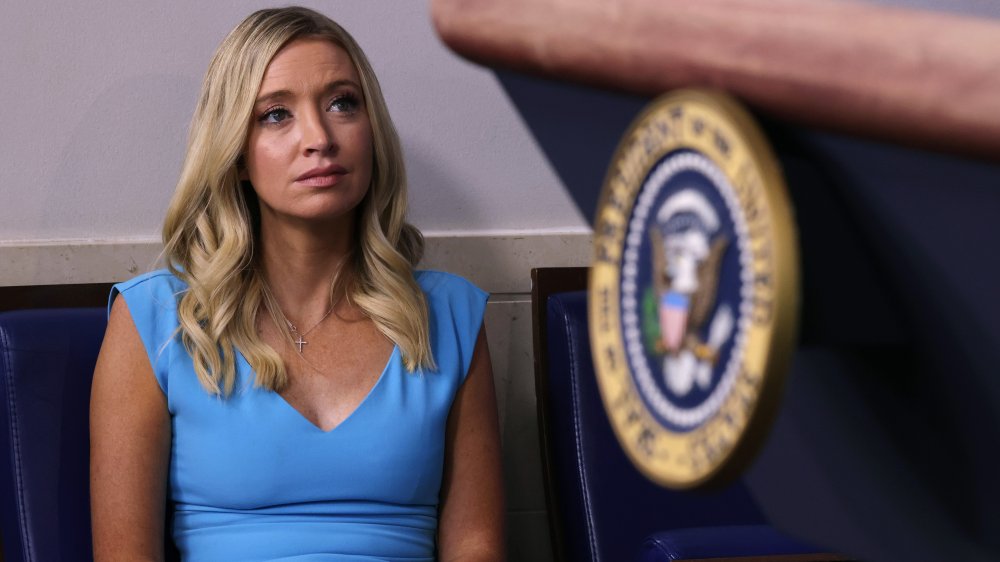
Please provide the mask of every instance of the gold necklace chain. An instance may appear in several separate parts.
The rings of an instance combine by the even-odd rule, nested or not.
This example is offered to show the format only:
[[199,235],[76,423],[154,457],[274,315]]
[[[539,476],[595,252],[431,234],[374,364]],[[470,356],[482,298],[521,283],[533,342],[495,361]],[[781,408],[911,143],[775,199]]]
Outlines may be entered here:
[[306,331],[300,332],[292,322],[287,317],[278,303],[266,280],[261,275],[261,282],[264,289],[266,305],[273,308],[286,324],[292,336],[291,341],[296,346],[298,354],[302,356],[303,347],[309,343],[304,337],[314,330],[329,317],[339,302],[339,297],[336,302],[332,303],[322,318]]

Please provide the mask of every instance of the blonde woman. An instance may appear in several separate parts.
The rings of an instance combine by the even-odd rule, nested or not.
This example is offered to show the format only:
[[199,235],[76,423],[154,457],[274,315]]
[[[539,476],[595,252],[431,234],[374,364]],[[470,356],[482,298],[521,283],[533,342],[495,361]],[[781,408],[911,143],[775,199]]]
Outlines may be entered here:
[[256,11],[227,36],[209,66],[194,116],[185,163],[163,230],[168,267],[117,285],[111,295],[109,325],[94,377],[91,411],[93,549],[97,560],[163,560],[166,528],[185,560],[502,560],[503,515],[498,427],[489,357],[482,326],[486,294],[460,278],[439,272],[414,272],[423,245],[419,232],[405,222],[406,194],[401,149],[373,71],[357,43],[332,20],[305,8]]

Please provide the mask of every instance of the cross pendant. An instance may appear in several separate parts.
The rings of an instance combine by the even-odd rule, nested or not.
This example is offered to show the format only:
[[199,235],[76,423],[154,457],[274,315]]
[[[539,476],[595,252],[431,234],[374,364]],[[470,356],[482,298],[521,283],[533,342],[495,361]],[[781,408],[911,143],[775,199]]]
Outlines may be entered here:
[[301,353],[304,345],[308,344],[308,342],[303,338],[301,334],[299,334],[297,340],[293,341],[298,346],[298,350],[300,354]]

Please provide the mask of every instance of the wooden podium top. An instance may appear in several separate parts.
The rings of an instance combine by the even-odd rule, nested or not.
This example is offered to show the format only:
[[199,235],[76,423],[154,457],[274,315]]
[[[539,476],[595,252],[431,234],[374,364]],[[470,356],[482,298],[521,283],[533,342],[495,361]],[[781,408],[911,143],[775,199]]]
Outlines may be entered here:
[[995,161],[1000,160],[1000,21],[839,0],[613,0],[432,0],[432,15],[439,34],[452,49],[475,62],[650,96],[681,87],[710,87],[728,91],[761,112],[795,123],[907,145],[968,155]]

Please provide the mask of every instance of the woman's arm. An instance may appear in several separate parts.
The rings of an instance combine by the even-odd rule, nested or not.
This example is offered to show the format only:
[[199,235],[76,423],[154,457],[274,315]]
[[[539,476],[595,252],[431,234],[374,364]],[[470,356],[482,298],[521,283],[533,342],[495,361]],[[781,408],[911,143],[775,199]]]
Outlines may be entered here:
[[142,342],[123,298],[118,298],[113,304],[106,333],[94,374],[90,407],[91,471],[90,485],[94,556],[95,562],[122,561],[161,561],[164,557],[164,513],[171,434],[165,396],[157,383]]
[[481,327],[467,377],[457,394],[450,413],[447,428],[439,530],[438,555],[441,562],[493,562],[505,560],[504,547],[504,503],[498,418],[492,371],[485,332]]

